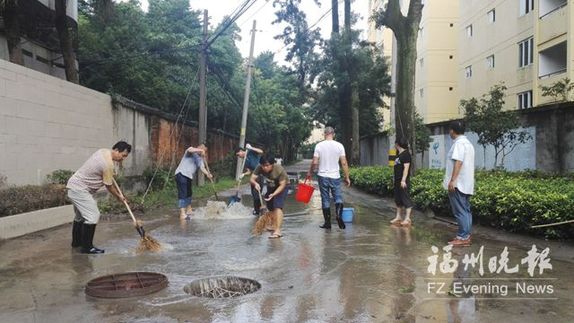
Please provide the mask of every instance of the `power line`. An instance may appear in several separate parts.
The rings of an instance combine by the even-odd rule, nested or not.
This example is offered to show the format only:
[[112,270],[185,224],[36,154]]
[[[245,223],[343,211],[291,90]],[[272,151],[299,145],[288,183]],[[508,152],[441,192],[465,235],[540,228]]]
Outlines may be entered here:
[[245,0],[245,1],[241,6],[240,4],[239,10],[234,10],[235,14],[235,15],[229,18],[224,22],[223,21],[223,25],[220,30],[216,33],[208,40],[206,45],[204,46],[207,48],[224,32],[240,17],[249,9],[258,1],[256,0]]
[[[322,20],[332,11],[332,7],[330,7],[325,13],[309,27],[307,28],[310,30],[312,29]],[[285,45],[273,53],[275,55],[282,51],[284,48],[288,46],[288,44],[285,44]],[[340,0],[339,3],[339,4],[343,2],[345,0]]]
[[241,27],[251,19],[256,14],[260,11],[268,4],[272,2],[271,0],[265,0],[266,2],[258,9],[251,15],[247,18],[246,19],[239,27]]

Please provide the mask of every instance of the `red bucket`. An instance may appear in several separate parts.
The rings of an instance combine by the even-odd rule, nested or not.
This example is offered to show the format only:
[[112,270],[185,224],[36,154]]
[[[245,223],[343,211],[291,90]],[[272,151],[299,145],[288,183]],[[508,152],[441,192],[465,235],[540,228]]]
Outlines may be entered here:
[[306,183],[309,178],[308,176],[303,183],[299,183],[297,187],[297,189],[295,197],[296,200],[303,203],[308,203],[310,200],[315,188],[313,186],[306,184]]

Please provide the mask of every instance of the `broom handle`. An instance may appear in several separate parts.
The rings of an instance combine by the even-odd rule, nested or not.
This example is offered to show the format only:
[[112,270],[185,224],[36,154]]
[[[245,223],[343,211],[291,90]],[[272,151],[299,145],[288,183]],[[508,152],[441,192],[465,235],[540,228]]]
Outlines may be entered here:
[[258,191],[260,202],[260,203],[263,207],[264,204],[263,203],[262,194],[261,196],[261,192],[259,189]]
[[131,209],[126,201],[124,196],[118,185],[116,181],[112,178],[114,186],[120,195],[123,199],[123,202],[127,209],[135,225],[137,225],[137,223],[136,219],[131,210]]

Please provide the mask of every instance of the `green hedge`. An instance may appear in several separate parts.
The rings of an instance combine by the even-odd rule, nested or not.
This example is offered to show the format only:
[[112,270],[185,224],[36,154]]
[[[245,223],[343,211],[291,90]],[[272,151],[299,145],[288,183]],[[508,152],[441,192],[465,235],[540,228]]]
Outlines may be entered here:
[[30,185],[18,187],[11,187],[0,190],[0,217],[2,217],[36,210],[64,205],[68,203],[66,199],[66,189],[64,185],[54,184],[40,185],[42,186]]
[[[512,173],[501,171],[476,171],[475,195],[470,199],[475,223],[487,225],[502,229],[507,231],[529,233],[552,238],[572,238],[574,234],[573,226],[569,224],[545,228],[531,229],[530,225],[544,224],[565,221],[574,219],[574,182],[571,176],[560,177],[554,174],[545,174],[537,171],[517,172]],[[430,209],[439,214],[451,214],[447,191],[443,189],[442,182],[444,174],[443,170],[420,169],[411,180],[411,195],[417,207],[421,209]],[[350,170],[351,179],[354,185],[368,192],[390,197],[392,196],[393,180],[392,168],[380,166],[354,168]]]

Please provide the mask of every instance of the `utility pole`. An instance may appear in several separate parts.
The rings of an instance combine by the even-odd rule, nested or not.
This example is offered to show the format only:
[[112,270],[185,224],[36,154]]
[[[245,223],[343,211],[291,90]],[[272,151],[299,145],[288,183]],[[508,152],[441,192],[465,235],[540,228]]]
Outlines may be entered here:
[[[254,20],[252,30],[250,50],[247,66],[247,75],[245,88],[243,110],[239,144],[240,148],[245,146],[246,129],[249,103],[250,89],[252,66],[255,38],[256,28],[256,20]],[[237,161],[236,176],[236,180],[238,180],[243,170],[241,167],[242,164],[240,158],[238,157]]]
[[[207,116],[206,97],[207,93],[206,88],[206,67],[207,55],[208,21],[208,11],[204,9],[203,30],[203,38],[200,55],[200,86],[199,105],[200,103],[199,112],[199,144],[206,144]],[[203,186],[205,181],[203,172],[199,172],[197,177],[199,186]]]

